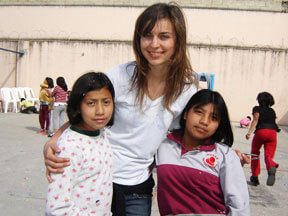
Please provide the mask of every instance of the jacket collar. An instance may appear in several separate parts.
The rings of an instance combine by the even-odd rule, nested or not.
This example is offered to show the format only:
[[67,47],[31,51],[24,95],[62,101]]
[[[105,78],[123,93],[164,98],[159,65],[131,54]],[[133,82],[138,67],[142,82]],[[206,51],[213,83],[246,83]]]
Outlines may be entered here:
[[[182,130],[178,129],[179,130],[174,130],[173,132],[168,134],[167,137],[169,139],[175,142],[181,146],[181,155],[185,154],[185,153],[189,152],[185,147],[181,141],[182,135]],[[189,150],[192,151],[197,151],[195,150],[202,151],[211,151],[215,149],[216,147],[215,143],[211,143],[213,144],[203,145],[199,148],[194,150]]]

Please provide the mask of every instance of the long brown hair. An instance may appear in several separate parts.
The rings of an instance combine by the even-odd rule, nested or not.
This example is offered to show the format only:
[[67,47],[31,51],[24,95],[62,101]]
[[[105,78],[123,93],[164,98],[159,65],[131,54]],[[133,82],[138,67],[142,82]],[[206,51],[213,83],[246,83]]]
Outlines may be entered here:
[[137,66],[132,77],[132,89],[137,89],[136,99],[139,103],[142,110],[144,95],[147,90],[147,80],[146,76],[150,69],[148,61],[145,58],[141,51],[140,41],[142,36],[152,31],[157,21],[164,18],[168,18],[171,22],[174,28],[176,36],[175,52],[171,59],[170,65],[166,82],[164,93],[163,103],[164,107],[170,111],[170,105],[180,96],[186,85],[197,84],[192,74],[193,71],[187,55],[186,44],[187,41],[186,36],[186,23],[182,12],[179,6],[174,3],[172,4],[158,3],[146,8],[138,18],[136,22],[133,40],[133,47]]

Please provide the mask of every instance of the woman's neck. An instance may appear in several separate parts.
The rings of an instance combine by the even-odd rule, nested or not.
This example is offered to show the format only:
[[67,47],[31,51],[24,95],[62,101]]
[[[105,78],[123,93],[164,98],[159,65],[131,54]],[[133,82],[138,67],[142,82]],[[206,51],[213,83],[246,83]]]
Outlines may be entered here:
[[155,68],[155,67],[151,69],[147,75],[147,93],[148,97],[152,100],[154,100],[164,95],[165,91],[166,83],[166,79],[168,72],[169,71],[163,68],[164,67],[159,68]]
[[150,65],[150,69],[147,75],[147,77],[148,81],[150,79],[156,79],[154,80],[159,81],[164,80],[165,81],[169,71],[169,67],[166,65],[154,66]]

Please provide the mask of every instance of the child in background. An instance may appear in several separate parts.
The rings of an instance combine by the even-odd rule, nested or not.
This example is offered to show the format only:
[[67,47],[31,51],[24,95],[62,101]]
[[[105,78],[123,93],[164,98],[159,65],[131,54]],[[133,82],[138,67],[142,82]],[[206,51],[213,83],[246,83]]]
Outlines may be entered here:
[[[251,134],[255,129],[255,134],[253,138],[252,143],[251,154],[254,155],[260,155],[260,150],[263,144],[264,146],[264,152],[266,168],[268,172],[268,176],[266,184],[270,186],[274,185],[275,181],[276,168],[280,165],[274,161],[274,156],[276,151],[277,143],[277,132],[281,132],[277,125],[275,121],[276,115],[275,111],[270,107],[274,105],[274,98],[270,93],[266,92],[262,92],[258,94],[257,99],[259,106],[253,107],[253,120],[250,129],[246,135],[246,139],[249,140]],[[252,176],[250,178],[252,185],[256,186],[260,184],[258,177],[260,173],[260,159],[254,159],[252,155],[251,167]]]
[[38,112],[35,106],[29,101],[24,98],[21,98],[21,102],[20,111],[22,113],[29,114],[34,113],[38,113]]
[[[47,135],[49,131],[50,121],[50,112],[53,106],[53,99],[51,95],[51,90],[54,86],[54,83],[52,78],[48,77],[46,77],[44,81],[40,86],[41,87],[39,95],[39,102],[40,106],[39,113],[39,120],[41,129],[37,132],[45,135]],[[46,128],[45,126],[46,124]]]
[[53,133],[50,133],[49,136],[50,138],[66,121],[66,113],[67,95],[67,91],[68,89],[64,78],[63,77],[59,77],[56,79],[56,83],[57,85],[54,89],[52,93],[52,97],[54,97],[53,110]]
[[180,124],[181,129],[173,131],[161,145],[158,151],[156,159],[157,166],[158,188],[157,193],[159,210],[161,215],[189,215],[238,215],[245,216],[250,215],[249,196],[247,184],[243,170],[239,159],[235,152],[230,148],[233,143],[233,135],[227,108],[223,99],[219,93],[206,89],[198,92],[192,96],[181,115]]
[[115,95],[113,86],[108,77],[103,73],[90,72],[81,76],[74,84],[68,104],[67,111],[69,122],[71,126],[65,130],[56,143],[61,150],[60,157],[70,157],[70,166],[64,168],[64,173],[58,174],[51,174],[53,181],[48,187],[46,207],[46,215],[110,215],[112,196],[112,151],[104,130],[104,126],[113,126],[114,104],[114,99]]
[[249,127],[250,126],[251,118],[252,117],[248,116],[240,120],[240,126],[241,128],[245,127]]

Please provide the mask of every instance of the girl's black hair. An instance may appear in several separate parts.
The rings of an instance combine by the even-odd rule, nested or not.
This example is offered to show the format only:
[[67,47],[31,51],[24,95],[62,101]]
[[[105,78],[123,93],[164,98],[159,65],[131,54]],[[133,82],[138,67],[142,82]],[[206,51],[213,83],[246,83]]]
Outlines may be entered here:
[[263,106],[270,107],[274,105],[274,99],[272,95],[270,93],[266,92],[262,92],[258,94],[257,99],[258,102],[260,106]]
[[61,87],[64,91],[67,91],[68,90],[67,85],[64,78],[62,77],[58,77],[56,80],[56,84]]
[[[68,117],[70,125],[75,125],[81,123],[83,119],[82,118],[80,106],[81,102],[85,96],[87,92],[95,90],[99,90],[103,88],[107,88],[107,89],[111,94],[113,102],[113,107],[115,106],[114,102],[115,94],[113,85],[110,80],[104,73],[100,72],[89,72],[79,77],[74,84],[68,101],[67,112]],[[112,126],[114,121],[114,110],[113,108],[113,113],[111,118],[107,125],[105,126]]]
[[46,80],[49,88],[54,88],[54,82],[52,78],[48,77],[46,77]]
[[212,103],[216,112],[220,119],[219,125],[216,131],[212,137],[211,138],[213,142],[222,142],[231,147],[234,141],[232,129],[230,122],[228,110],[224,100],[220,94],[218,92],[209,90],[210,89],[204,89],[199,91],[191,97],[183,111],[181,115],[180,123],[181,129],[183,132],[186,124],[186,120],[184,118],[184,114],[190,110],[190,109],[196,105],[200,107]]

